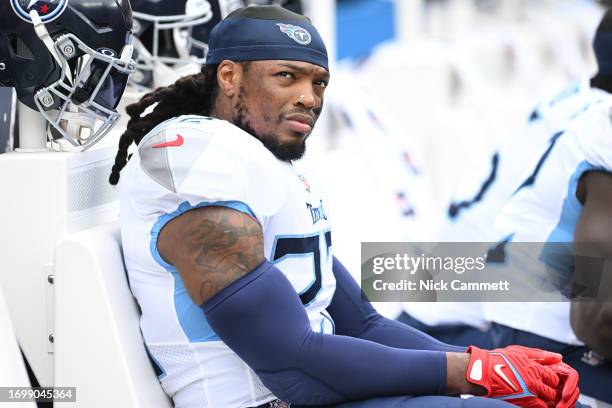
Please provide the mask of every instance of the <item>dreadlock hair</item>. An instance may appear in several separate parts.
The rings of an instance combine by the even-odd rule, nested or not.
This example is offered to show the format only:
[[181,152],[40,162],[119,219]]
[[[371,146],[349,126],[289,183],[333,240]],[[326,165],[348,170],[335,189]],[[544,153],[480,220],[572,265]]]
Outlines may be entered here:
[[[596,44],[597,37],[606,35],[608,36],[612,35],[612,9],[608,9],[604,14],[596,30],[595,38],[593,46],[596,57],[599,61],[601,59],[609,63],[610,56],[609,47],[609,40],[605,40],[603,44],[597,45]],[[609,71],[602,73],[603,69],[599,65],[599,72],[590,80],[591,87],[602,89],[612,94],[612,76]]]
[[[120,177],[120,172],[129,159],[128,154],[128,148],[132,143],[139,144],[143,137],[161,122],[174,117],[191,114],[209,116],[218,93],[218,84],[216,76],[218,65],[204,65],[200,73],[183,77],[170,86],[162,87],[144,95],[139,102],[126,106],[126,111],[130,117],[126,130],[120,138],[119,147],[109,179],[110,185],[116,185]],[[143,112],[153,104],[157,104],[152,111],[146,115],[142,116]]]

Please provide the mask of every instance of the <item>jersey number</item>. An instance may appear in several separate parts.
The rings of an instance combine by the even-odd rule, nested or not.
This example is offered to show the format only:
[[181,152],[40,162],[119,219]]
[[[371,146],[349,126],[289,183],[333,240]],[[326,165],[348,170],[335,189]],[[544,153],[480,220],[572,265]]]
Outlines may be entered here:
[[489,175],[482,185],[476,196],[469,200],[465,200],[460,202],[452,202],[448,210],[448,214],[449,218],[454,219],[458,216],[461,211],[469,208],[482,200],[489,189],[497,177],[497,173],[499,164],[499,154],[497,151],[492,158],[492,162],[491,171]]
[[315,278],[312,284],[305,290],[299,296],[303,304],[307,305],[313,301],[321,289],[322,285],[322,270],[323,258],[320,249],[320,237],[324,235],[327,253],[325,254],[326,258],[329,254],[329,249],[331,246],[331,231],[328,231],[323,234],[319,234],[305,237],[280,237],[276,239],[276,243],[272,261],[274,262],[286,256],[296,255],[299,256],[308,254],[312,254],[314,262],[314,272]]
[[547,149],[543,154],[539,160],[533,172],[521,185],[514,193],[515,194],[523,188],[533,185],[535,182],[536,178],[545,162],[555,145],[557,141],[564,133],[564,131],[559,131],[552,136],[549,142],[549,145]]

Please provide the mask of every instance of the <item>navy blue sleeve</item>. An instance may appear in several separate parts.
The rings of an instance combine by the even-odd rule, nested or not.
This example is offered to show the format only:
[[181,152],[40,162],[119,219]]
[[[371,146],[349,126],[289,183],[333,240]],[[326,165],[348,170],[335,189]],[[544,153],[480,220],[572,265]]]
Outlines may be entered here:
[[279,398],[290,403],[302,405],[314,405],[331,404],[374,397],[409,395],[431,395],[443,393],[446,387],[446,354],[439,351],[420,351],[399,349],[352,337],[317,333],[312,331],[306,311],[293,287],[281,271],[272,264],[266,261],[257,268],[231,284],[201,306],[213,330],[232,350],[256,372],[265,385]]
[[373,308],[351,275],[335,256],[333,262],[333,271],[336,281],[336,291],[330,305],[327,309],[335,323],[336,334],[360,338],[393,347],[405,349],[426,350],[450,352],[465,352],[466,348],[443,343],[432,337],[403,323],[383,317]]

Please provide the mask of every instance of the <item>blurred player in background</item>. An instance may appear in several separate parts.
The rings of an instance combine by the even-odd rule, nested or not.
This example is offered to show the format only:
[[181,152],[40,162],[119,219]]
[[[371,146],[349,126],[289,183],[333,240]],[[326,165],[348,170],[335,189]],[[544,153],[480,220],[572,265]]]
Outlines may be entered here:
[[[575,83],[550,100],[539,105],[531,114],[527,131],[503,143],[491,159],[490,171],[472,197],[455,201],[449,206],[448,215],[451,224],[444,235],[444,240],[484,242],[493,240],[501,232],[492,227],[496,219],[504,238],[512,236],[512,242],[569,242],[592,243],[601,247],[594,255],[609,260],[612,238],[603,231],[611,231],[612,216],[609,193],[612,187],[605,181],[610,179],[612,152],[612,133],[606,123],[608,106],[598,102],[609,100],[612,89],[612,10],[605,13],[597,30],[593,44],[599,70],[593,78]],[[400,319],[442,340],[456,344],[475,344],[485,347],[499,347],[513,343],[554,350],[565,355],[568,360],[581,374],[583,391],[588,395],[612,403],[612,367],[600,355],[610,356],[608,341],[612,329],[610,308],[604,303],[577,303],[572,304],[572,323],[586,345],[577,338],[570,326],[569,303],[513,304],[488,303],[442,304],[435,305],[407,304]],[[576,273],[580,273],[580,264],[576,263]],[[586,200],[590,191],[591,201]],[[593,112],[585,113],[591,107]]]
[[[610,123],[610,99],[597,103],[571,122],[567,129],[557,133],[535,167],[497,217],[496,223],[504,242],[532,242],[537,252],[508,249],[505,259],[508,270],[553,271],[556,277],[554,286],[563,291],[571,290],[572,278],[580,281],[594,274],[584,257],[602,260],[604,266],[601,284],[605,284],[609,277],[612,213],[611,199],[612,185],[612,127]],[[589,358],[590,349],[604,353],[601,342],[584,345],[570,326],[570,303],[549,302],[545,303],[487,303],[483,305],[485,319],[492,322],[491,327],[486,331],[481,344],[500,346],[511,343],[554,350],[564,355],[569,363],[581,373],[581,384],[586,394],[606,402],[612,402],[612,391],[609,386],[612,379],[612,365],[603,359]],[[588,332],[587,341],[599,338],[610,330],[609,316],[601,315],[593,322],[597,315],[589,316],[580,302],[571,305],[575,309],[574,326]],[[606,308],[600,303],[592,303],[585,309],[590,311]],[[572,261],[573,248],[579,256]],[[559,255],[559,248],[565,251]]]
[[[511,139],[503,141],[491,157],[488,172],[480,181],[469,179],[460,186],[459,191],[473,191],[472,195],[456,198],[450,204],[447,211],[447,225],[439,236],[440,241],[487,243],[498,238],[494,225],[495,219],[504,205],[527,176],[531,165],[547,148],[557,132],[564,129],[568,123],[594,103],[608,96],[612,89],[607,72],[607,61],[612,44],[608,34],[612,29],[612,11],[607,11],[599,24],[594,42],[594,49],[600,71],[592,78],[574,82],[550,99],[539,104],[530,115],[525,131],[513,134]],[[407,303],[403,305],[404,312],[399,319],[429,333],[440,340],[456,344],[482,344],[483,332],[491,323],[485,318],[481,303],[440,303],[435,305],[424,303]]]

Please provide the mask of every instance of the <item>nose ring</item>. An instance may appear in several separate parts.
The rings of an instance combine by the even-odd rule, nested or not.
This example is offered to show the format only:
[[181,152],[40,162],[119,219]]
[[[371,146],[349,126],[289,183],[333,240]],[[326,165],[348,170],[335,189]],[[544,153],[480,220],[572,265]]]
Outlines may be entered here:
[[299,102],[303,103],[305,99],[305,96],[304,95],[300,95],[298,98]]

